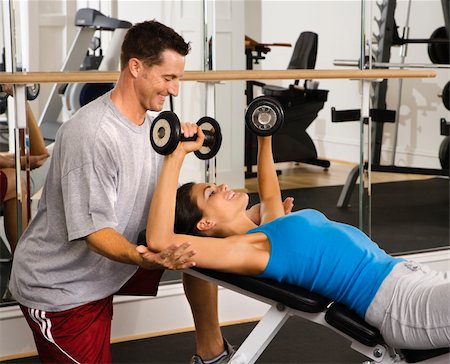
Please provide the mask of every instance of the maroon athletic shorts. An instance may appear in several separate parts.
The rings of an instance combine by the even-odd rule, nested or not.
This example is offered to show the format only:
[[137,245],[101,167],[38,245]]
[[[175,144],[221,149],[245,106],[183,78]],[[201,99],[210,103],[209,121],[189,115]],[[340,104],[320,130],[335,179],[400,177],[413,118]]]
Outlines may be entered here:
[[[21,305],[22,311],[32,331],[40,360],[44,363],[84,363],[88,364],[111,363],[110,346],[111,322],[113,311],[112,296],[71,309],[59,312],[47,312],[35,309],[31,309]],[[133,295],[143,295],[156,296],[160,279],[164,270],[146,270],[139,268],[124,286],[116,294]]]
[[0,170],[0,204],[2,203],[6,194],[7,188],[7,183],[8,183],[6,175]]
[[110,346],[110,337],[112,313],[112,296],[107,298],[89,303],[75,308],[59,312],[49,312],[20,306],[33,334],[39,357],[42,363],[90,363],[94,364],[103,363],[111,363]]

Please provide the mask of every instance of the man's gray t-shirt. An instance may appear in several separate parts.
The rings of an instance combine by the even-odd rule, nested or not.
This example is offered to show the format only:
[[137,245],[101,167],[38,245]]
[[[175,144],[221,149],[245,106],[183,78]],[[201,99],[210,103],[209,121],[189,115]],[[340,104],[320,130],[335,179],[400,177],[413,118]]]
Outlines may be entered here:
[[27,307],[48,311],[61,311],[103,298],[115,293],[137,271],[137,266],[113,261],[89,249],[84,237],[103,228],[112,228],[132,242],[136,242],[139,232],[145,228],[151,200],[163,158],[153,151],[149,138],[151,121],[148,116],[140,127],[127,119],[114,107],[109,92],[78,111],[71,119],[62,125],[58,132],[53,152],[51,165],[39,204],[37,213],[19,242],[14,258],[10,286],[11,291],[18,302]]

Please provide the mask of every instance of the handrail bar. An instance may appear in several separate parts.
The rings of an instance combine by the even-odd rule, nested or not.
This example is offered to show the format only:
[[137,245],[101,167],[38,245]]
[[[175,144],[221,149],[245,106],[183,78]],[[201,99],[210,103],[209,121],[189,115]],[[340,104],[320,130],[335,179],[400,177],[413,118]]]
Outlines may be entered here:
[[[186,71],[181,79],[183,81],[194,81],[209,82],[243,80],[306,79],[352,79],[356,80],[369,79],[412,78],[432,78],[436,77],[436,71],[432,70],[385,69],[354,70],[328,69],[316,69],[314,70],[229,70],[207,71]],[[44,83],[66,83],[89,82],[97,83],[116,82],[119,76],[119,72],[115,71],[77,71],[73,72],[0,72],[0,84],[21,84]]]

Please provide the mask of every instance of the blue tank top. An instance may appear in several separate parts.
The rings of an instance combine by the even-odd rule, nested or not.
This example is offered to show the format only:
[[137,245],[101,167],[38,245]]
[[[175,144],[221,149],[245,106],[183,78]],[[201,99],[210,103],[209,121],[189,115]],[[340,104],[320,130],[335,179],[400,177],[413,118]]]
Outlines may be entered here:
[[297,285],[341,303],[354,310],[363,318],[368,307],[375,295],[380,285],[396,264],[404,259],[391,257],[359,229],[353,226],[328,220],[323,214],[316,210],[306,209],[292,213],[251,230],[247,233],[262,232],[269,238],[271,248],[269,261],[263,273],[259,277],[273,279],[277,281]]

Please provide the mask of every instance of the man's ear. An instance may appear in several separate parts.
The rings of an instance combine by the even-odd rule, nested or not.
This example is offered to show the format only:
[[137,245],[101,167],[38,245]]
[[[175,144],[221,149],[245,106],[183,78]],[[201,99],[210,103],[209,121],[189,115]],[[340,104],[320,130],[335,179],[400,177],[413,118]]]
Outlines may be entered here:
[[213,221],[202,218],[197,224],[196,226],[199,231],[207,231],[213,229],[216,225],[217,224]]
[[139,59],[135,58],[130,58],[128,62],[128,67],[129,69],[131,74],[136,78],[138,74],[141,69],[142,65],[142,63]]

